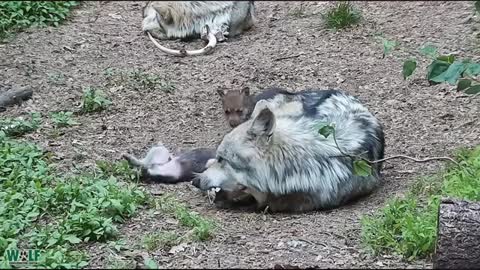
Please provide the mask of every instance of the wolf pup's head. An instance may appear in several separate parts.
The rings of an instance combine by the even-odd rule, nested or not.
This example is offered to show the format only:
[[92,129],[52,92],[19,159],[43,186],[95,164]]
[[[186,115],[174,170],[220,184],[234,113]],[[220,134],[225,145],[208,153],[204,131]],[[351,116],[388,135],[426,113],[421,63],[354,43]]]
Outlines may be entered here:
[[240,90],[230,90],[218,89],[217,92],[221,99],[225,117],[230,127],[234,128],[247,120],[249,116],[250,112],[250,105],[249,101],[250,95],[250,91],[248,87],[245,87]]
[[268,108],[264,108],[257,114],[255,118],[239,125],[224,137],[216,152],[216,158],[209,162],[205,171],[197,176],[196,180],[192,184],[198,188],[205,191],[214,188],[220,188],[226,191],[235,191],[249,185],[251,178],[257,178],[267,174],[268,166],[265,161],[266,157],[263,155],[268,155],[269,150],[274,142],[273,137],[275,126],[275,117],[272,111]]

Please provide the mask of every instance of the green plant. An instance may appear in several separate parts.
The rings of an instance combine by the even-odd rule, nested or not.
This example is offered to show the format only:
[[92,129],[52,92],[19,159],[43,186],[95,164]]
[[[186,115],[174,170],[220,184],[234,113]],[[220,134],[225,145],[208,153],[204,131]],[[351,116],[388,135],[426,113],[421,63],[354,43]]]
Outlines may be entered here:
[[336,6],[328,10],[323,16],[325,23],[328,28],[337,30],[346,28],[359,23],[361,19],[361,15],[359,11],[347,1],[340,1]]
[[[115,177],[96,168],[71,175],[61,175],[56,172],[44,152],[34,144],[17,141],[4,136],[0,140],[0,206],[0,255],[7,249],[19,247],[26,248],[34,248],[44,250],[40,259],[39,267],[66,268],[76,268],[88,265],[85,253],[78,252],[78,245],[85,242],[105,241],[117,237],[118,231],[115,224],[123,222],[137,213],[139,207],[150,202],[150,197],[141,189],[132,183],[121,182]],[[8,262],[3,262],[2,266],[8,267]]]
[[143,238],[143,243],[145,248],[149,251],[154,251],[159,248],[166,249],[170,248],[173,246],[178,244],[180,239],[179,235],[176,234],[178,233],[172,232],[166,232],[162,231],[164,232],[159,232],[151,234],[148,235]]
[[4,133],[6,136],[10,136],[14,137],[23,135],[34,131],[38,129],[41,124],[41,115],[38,113],[30,113],[30,120],[24,120],[24,118],[20,117],[13,119],[0,119],[0,133]]
[[[435,46],[430,44],[426,44],[419,49],[419,53],[432,61],[429,65],[428,64],[426,78],[430,85],[445,83],[456,86],[457,91],[462,91],[466,94],[475,94],[480,93],[480,78],[477,77],[480,75],[480,63],[475,62],[470,59],[458,59],[454,54],[440,54]],[[411,57],[404,61],[402,71],[403,78],[407,79],[414,74],[418,66],[416,57]],[[406,49],[400,46],[397,42],[388,40],[383,37],[380,37],[383,44],[383,53],[384,57],[395,49],[399,49],[406,53]]]
[[480,145],[473,149],[463,149],[455,155],[459,165],[448,167],[444,171],[433,177],[420,178],[410,189],[404,198],[395,198],[387,202],[386,206],[371,216],[362,217],[362,241],[366,247],[375,253],[396,253],[410,260],[431,256],[434,250],[436,239],[439,201],[441,197],[448,197],[480,201]]
[[[459,60],[453,55],[440,55],[435,47],[431,45],[427,45],[420,49],[420,53],[428,57],[432,60],[431,64],[427,67],[427,79],[431,85],[442,83],[447,83],[451,85],[457,85],[457,91],[462,91],[467,94],[473,94],[480,93],[480,80],[475,78],[476,76],[480,75],[480,63],[476,63],[469,59]],[[404,78],[406,79],[412,75],[416,69],[416,60],[413,58],[404,62],[403,70]]]
[[101,111],[107,108],[112,102],[106,98],[102,90],[93,88],[91,87],[87,87],[84,91],[82,103],[82,111],[85,113],[89,113]]
[[0,2],[0,39],[4,39],[10,36],[14,32],[30,27],[57,26],[66,19],[72,9],[79,4],[79,1],[7,1],[3,2]]
[[216,223],[211,220],[209,220],[189,210],[184,204],[180,203],[174,199],[172,197],[170,194],[165,194],[156,201],[158,205],[157,207],[168,213],[172,213],[175,217],[182,225],[192,229],[191,233],[193,234],[194,240],[205,241],[213,237],[213,233],[216,227]]
[[112,175],[119,178],[123,180],[137,182],[140,176],[140,170],[132,168],[126,160],[122,160],[114,162],[104,161],[105,160],[100,160],[95,163],[101,172],[108,175]]
[[60,128],[62,127],[66,127],[79,124],[71,118],[73,114],[73,112],[53,112],[55,113],[51,113],[52,121],[54,122],[55,126]]

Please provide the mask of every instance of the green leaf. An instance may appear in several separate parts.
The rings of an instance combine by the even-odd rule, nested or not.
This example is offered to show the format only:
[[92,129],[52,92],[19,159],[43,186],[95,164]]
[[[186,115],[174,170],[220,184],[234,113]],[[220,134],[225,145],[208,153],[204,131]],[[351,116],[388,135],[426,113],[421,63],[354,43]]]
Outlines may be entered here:
[[157,263],[153,260],[149,258],[145,259],[144,263],[148,270],[149,269],[158,269],[158,267]]
[[435,60],[428,66],[427,71],[427,78],[431,83],[432,81],[431,79],[436,77],[444,72],[448,69],[450,65],[448,62],[440,60]]
[[403,67],[402,73],[405,80],[406,79],[411,76],[416,69],[417,65],[416,61],[413,59],[412,59],[404,62]]
[[452,85],[456,84],[457,81],[465,70],[466,66],[465,63],[459,61],[455,61],[454,63],[449,66],[447,70],[437,76],[434,77],[429,80],[440,83],[445,82],[447,82]]
[[64,240],[65,240],[71,243],[72,244],[76,244],[82,242],[80,241],[82,240],[77,237],[73,235],[69,235],[65,237],[64,236]]
[[437,60],[444,61],[450,64],[452,64],[455,60],[455,56],[453,55],[442,55],[437,57]]
[[468,63],[465,72],[465,74],[472,77],[476,76],[480,74],[480,64],[478,63]]
[[438,56],[438,52],[436,47],[432,45],[426,45],[420,49],[420,53],[431,58],[436,58]]
[[372,169],[370,165],[364,160],[355,160],[353,163],[353,173],[358,176],[370,176],[372,173]]
[[397,45],[398,44],[394,41],[390,41],[384,38],[382,38],[383,48],[383,58],[393,50]]
[[467,79],[460,79],[458,82],[457,87],[457,91],[462,91],[466,89],[471,86],[471,80]]
[[480,85],[475,85],[470,87],[464,91],[467,94],[476,94],[480,93]]
[[335,131],[333,126],[329,125],[324,125],[323,127],[319,128],[318,132],[326,138]]

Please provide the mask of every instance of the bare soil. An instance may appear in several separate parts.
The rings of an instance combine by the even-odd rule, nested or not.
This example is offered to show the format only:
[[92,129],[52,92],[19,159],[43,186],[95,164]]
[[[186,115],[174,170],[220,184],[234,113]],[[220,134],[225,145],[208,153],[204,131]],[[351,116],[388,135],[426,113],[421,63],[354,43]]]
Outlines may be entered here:
[[[15,117],[31,112],[41,112],[44,116],[53,111],[78,111],[83,88],[89,86],[102,87],[113,103],[105,112],[74,116],[81,125],[63,129],[63,134],[53,134],[50,121],[38,132],[26,136],[56,154],[62,170],[68,170],[74,164],[79,168],[94,165],[95,160],[118,160],[123,152],[141,155],[155,142],[162,141],[171,149],[215,146],[228,130],[215,89],[225,85],[248,86],[255,92],[269,86],[282,86],[294,91],[311,87],[342,89],[359,97],[379,118],[385,126],[387,156],[402,154],[419,157],[450,155],[455,148],[478,144],[480,129],[478,121],[480,98],[464,98],[447,84],[429,86],[424,78],[427,61],[421,61],[413,79],[404,80],[401,73],[403,60],[410,56],[400,50],[382,60],[382,45],[374,35],[382,33],[387,39],[400,41],[411,53],[427,42],[437,45],[442,53],[455,53],[478,60],[480,40],[474,35],[479,23],[469,19],[474,11],[473,2],[462,1],[422,2],[356,2],[364,17],[361,24],[349,30],[336,32],[325,29],[320,15],[334,2],[257,2],[257,23],[255,28],[241,36],[218,45],[213,54],[199,57],[179,58],[168,56],[157,49],[141,32],[141,12],[144,2],[120,2],[102,1],[85,3],[73,13],[68,22],[57,28],[31,29],[19,34],[12,42],[0,45],[0,78],[2,83],[17,87],[30,86],[35,90],[33,99],[20,106],[8,108],[1,116]],[[361,201],[332,211],[292,215],[283,214],[267,215],[215,209],[196,189],[186,183],[175,186],[154,185],[150,188],[156,192],[170,191],[201,215],[216,219],[221,226],[214,239],[204,243],[193,243],[177,254],[153,253],[160,267],[202,268],[239,267],[251,268],[272,267],[276,264],[338,268],[432,268],[429,261],[406,262],[395,256],[369,256],[362,247],[360,240],[360,218],[383,206],[386,200],[403,193],[416,177],[434,172],[442,167],[442,162],[416,163],[405,160],[393,160],[385,165],[385,183],[381,189]],[[107,86],[107,77],[103,72],[108,68],[126,71],[137,69],[160,76],[177,87],[171,94],[166,92]],[[162,214],[151,216],[141,214],[121,227],[122,234],[131,244],[142,236],[168,226]],[[91,247],[92,267],[107,267],[106,245]],[[203,43],[196,41],[186,44],[187,48],[199,48]],[[168,41],[165,45],[178,48],[183,44],[179,41]],[[293,11],[302,5],[305,13],[300,16]]]

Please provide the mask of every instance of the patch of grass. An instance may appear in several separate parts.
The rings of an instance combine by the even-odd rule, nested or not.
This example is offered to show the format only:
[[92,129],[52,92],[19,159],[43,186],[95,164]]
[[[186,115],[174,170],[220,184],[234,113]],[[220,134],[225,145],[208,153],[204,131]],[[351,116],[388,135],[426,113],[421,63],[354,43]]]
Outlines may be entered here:
[[105,95],[102,90],[90,87],[87,87],[84,91],[84,93],[82,99],[82,112],[85,113],[89,113],[98,112],[106,109],[106,108],[113,103],[110,100],[105,97]]
[[66,127],[79,124],[75,121],[72,118],[73,112],[53,112],[55,113],[51,113],[52,120],[55,125],[57,128]]
[[196,213],[189,210],[184,204],[179,202],[173,198],[169,193],[160,197],[157,201],[157,207],[168,213],[172,213],[175,217],[182,225],[191,229],[191,233],[194,240],[201,241],[205,241],[211,239],[213,236],[216,225],[214,221],[205,218]]
[[154,251],[158,249],[158,248],[167,249],[172,247],[173,246],[178,244],[181,239],[179,235],[177,233],[173,232],[158,232],[156,233],[150,234],[144,237],[142,241],[145,248],[149,251]]
[[[38,267],[59,268],[75,268],[88,266],[88,255],[78,251],[81,243],[103,241],[116,238],[118,232],[116,225],[135,215],[140,207],[150,202],[150,198],[142,189],[131,183],[126,183],[111,175],[103,173],[96,168],[90,171],[76,172],[69,175],[59,175],[41,149],[30,143],[18,141],[1,134],[0,139],[0,212],[0,254],[4,254],[7,249],[38,249],[42,250]],[[3,267],[11,267],[7,261],[3,260],[0,264]]]
[[360,12],[352,5],[347,1],[340,1],[336,6],[328,10],[323,16],[323,18],[327,27],[328,28],[336,30],[342,29],[358,24],[362,18]]
[[391,253],[398,254],[409,260],[428,257],[432,255],[435,247],[437,231],[438,208],[441,197],[449,197],[476,201],[480,201],[480,145],[475,148],[468,150],[464,149],[459,151],[455,157],[461,166],[451,166],[437,176],[419,179],[411,188],[404,198],[394,198],[375,214],[371,216],[365,216],[362,220],[362,239],[367,248],[377,254],[382,253]]
[[62,22],[63,22],[70,13],[71,9],[80,4],[80,1],[2,1],[0,4],[0,40],[2,40],[12,36],[14,32],[30,27],[58,26]]
[[8,118],[4,118],[0,119],[0,133],[4,133],[4,135],[12,137],[16,137],[21,136],[28,133],[36,131],[38,129],[42,122],[40,113],[30,113],[30,119],[26,120],[22,117],[14,118],[15,119]]
[[114,162],[104,161],[105,160],[100,160],[96,162],[97,166],[102,173],[115,176],[116,177],[120,177],[124,179],[122,180],[135,182],[139,180],[140,174],[140,170],[132,168],[126,160],[122,160]]
[[168,93],[173,93],[176,89],[175,85],[165,78],[155,74],[151,74],[144,71],[140,69],[135,69],[127,72],[119,70],[116,70],[112,68],[109,68],[104,71],[104,73],[107,78],[108,84],[116,86],[122,86],[125,88],[133,89],[138,91],[141,90],[157,90],[162,91]]

